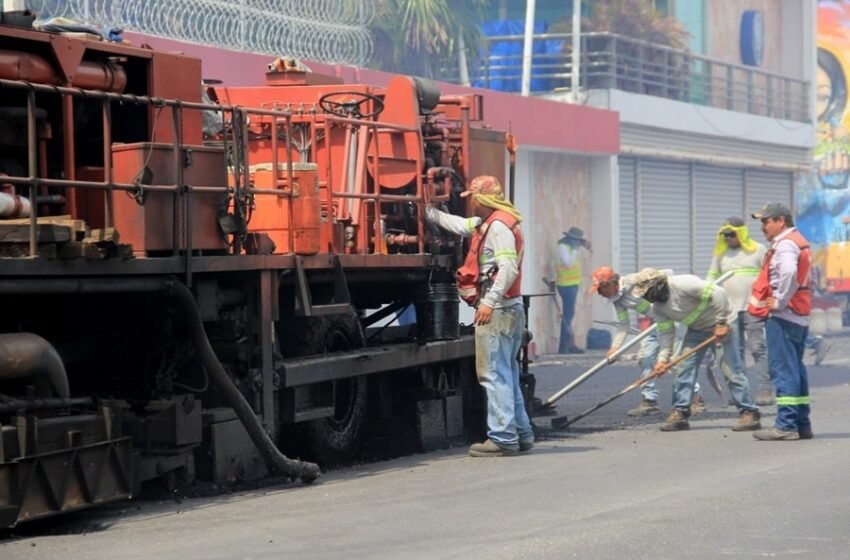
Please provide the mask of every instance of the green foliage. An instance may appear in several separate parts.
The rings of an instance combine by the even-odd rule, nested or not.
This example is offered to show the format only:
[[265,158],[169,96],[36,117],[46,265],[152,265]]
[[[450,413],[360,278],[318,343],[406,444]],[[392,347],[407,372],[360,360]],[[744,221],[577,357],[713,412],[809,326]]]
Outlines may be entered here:
[[468,56],[474,56],[475,48],[480,37],[480,24],[483,19],[483,10],[488,4],[487,0],[375,0],[376,17],[372,24],[374,44],[373,66],[383,70],[434,78],[438,68],[457,55],[458,38],[462,33]]
[[[582,32],[606,32],[678,49],[686,49],[689,34],[683,24],[675,18],[664,16],[655,6],[652,0],[597,0],[590,5],[590,17],[582,18]],[[565,20],[552,25],[550,33],[571,33],[571,21]]]

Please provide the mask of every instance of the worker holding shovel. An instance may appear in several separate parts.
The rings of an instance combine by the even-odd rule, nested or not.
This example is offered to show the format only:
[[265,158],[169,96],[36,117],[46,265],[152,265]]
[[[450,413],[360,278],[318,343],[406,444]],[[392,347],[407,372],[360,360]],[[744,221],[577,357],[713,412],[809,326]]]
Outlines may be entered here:
[[[613,339],[607,356],[612,356],[623,344],[631,329],[630,310],[651,319],[651,304],[644,299],[633,296],[632,291],[636,281],[639,277],[639,273],[629,274],[621,276],[609,267],[602,266],[594,270],[591,276],[592,284],[590,291],[608,299],[613,305],[616,313],[618,329]],[[629,416],[645,416],[661,413],[657,403],[659,393],[654,379],[650,379],[641,386],[642,399],[638,406],[627,411]],[[642,341],[639,356],[642,378],[651,373],[656,362],[659,350],[659,341],[654,332]],[[701,401],[698,382],[695,386],[695,399]],[[663,270],[662,274],[673,275],[672,270]]]
[[[732,431],[752,431],[760,428],[760,413],[753,401],[747,376],[741,363],[736,322],[737,314],[733,311],[724,289],[692,275],[680,275],[668,276],[655,269],[644,269],[639,273],[632,291],[633,296],[645,299],[653,304],[652,313],[656,319],[660,346],[659,354],[654,368],[656,372],[665,372],[674,350],[675,340],[674,322],[679,322],[687,327],[683,342],[682,354],[714,337],[722,346],[730,371],[726,380],[732,397],[739,412],[738,422],[733,426]],[[673,408],[662,427],[661,431],[677,431],[690,429],[688,419],[691,413],[691,403],[699,365],[707,349],[707,344],[683,361],[674,382],[673,395]]]

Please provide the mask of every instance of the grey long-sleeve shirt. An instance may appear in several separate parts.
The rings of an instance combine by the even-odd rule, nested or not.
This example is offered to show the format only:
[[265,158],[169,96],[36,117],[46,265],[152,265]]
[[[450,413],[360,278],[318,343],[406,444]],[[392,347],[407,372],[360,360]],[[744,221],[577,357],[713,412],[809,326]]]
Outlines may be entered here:
[[751,293],[752,285],[759,273],[767,250],[763,245],[756,243],[756,250],[752,253],[747,253],[741,248],[728,249],[722,255],[713,257],[707,276],[707,280],[713,281],[728,271],[734,271],[734,275],[723,284],[734,310],[741,312],[746,310]]
[[[490,288],[481,300],[482,303],[492,308],[513,306],[522,303],[521,297],[506,298],[503,296],[519,275],[519,256],[516,249],[516,240],[513,232],[501,221],[495,220],[490,223],[479,259],[479,270],[483,278],[496,267],[498,271]],[[426,219],[449,232],[466,237],[471,237],[483,221],[478,217],[465,218],[446,213],[429,206],[426,206]]]
[[770,262],[769,273],[769,280],[772,290],[772,295],[777,301],[777,308],[770,312],[771,316],[805,326],[809,324],[808,316],[801,316],[796,314],[788,308],[788,303],[799,287],[797,280],[798,267],[801,250],[794,241],[787,239],[788,234],[797,229],[792,227],[785,230],[776,237],[772,243],[773,255]]
[[680,322],[689,328],[702,331],[712,331],[716,325],[730,325],[737,317],[737,312],[733,310],[725,290],[721,287],[693,275],[677,275],[667,278],[670,294],[667,302],[655,302],[651,309],[657,320],[660,349],[658,361],[669,361],[673,354],[675,343],[675,322]]

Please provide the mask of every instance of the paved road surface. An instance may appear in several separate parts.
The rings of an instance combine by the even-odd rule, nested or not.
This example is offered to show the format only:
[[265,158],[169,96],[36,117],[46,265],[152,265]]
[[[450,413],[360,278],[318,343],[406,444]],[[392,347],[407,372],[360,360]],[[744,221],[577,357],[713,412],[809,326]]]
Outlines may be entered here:
[[[850,554],[850,441],[850,343],[835,338],[833,352],[822,367],[812,368],[815,440],[767,443],[728,430],[736,414],[706,387],[710,412],[694,421],[690,432],[664,433],[657,430],[661,417],[645,421],[625,420],[624,411],[635,404],[637,395],[624,397],[562,434],[549,433],[531,455],[505,459],[471,459],[459,448],[349,468],[329,473],[315,486],[292,485],[210,498],[126,504],[81,513],[6,535],[0,547],[0,559],[132,559],[423,558],[478,558],[687,559],[756,558],[846,559]],[[636,373],[630,366],[607,368],[562,401],[558,412],[574,415],[625,385]],[[534,366],[542,396],[549,395],[599,359],[598,355]],[[661,382],[665,401],[669,400],[669,380]],[[550,418],[536,418],[543,427]],[[773,408],[766,408],[767,424]]]

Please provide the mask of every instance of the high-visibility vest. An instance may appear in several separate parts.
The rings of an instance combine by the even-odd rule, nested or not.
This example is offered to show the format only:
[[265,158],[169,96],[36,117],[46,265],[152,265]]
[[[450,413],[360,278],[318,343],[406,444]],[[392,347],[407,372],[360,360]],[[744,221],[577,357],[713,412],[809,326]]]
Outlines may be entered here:
[[[566,267],[561,265],[559,259],[556,269],[557,273],[556,286],[576,286],[581,283],[582,275],[581,263],[577,254],[571,267]],[[578,248],[565,244],[570,252],[578,252]]]
[[[524,242],[518,221],[514,216],[507,212],[496,210],[477,228],[471,239],[470,246],[463,265],[457,270],[456,277],[457,289],[462,300],[473,306],[477,304],[480,297],[480,259],[484,246],[484,242],[491,223],[497,220],[503,223],[511,230],[515,237],[516,249],[518,261],[518,276],[503,296],[507,299],[521,295],[521,272]],[[497,269],[495,274],[499,274]]]
[[[810,275],[811,267],[811,256],[809,242],[795,229],[782,239],[792,240],[801,250],[797,268],[797,281],[798,287],[788,304],[788,308],[797,315],[806,316],[810,314],[812,306],[811,301]],[[771,310],[767,306],[766,299],[772,295],[772,289],[769,276],[770,264],[775,251],[773,246],[767,253],[759,275],[753,284],[747,312],[757,318],[767,318]]]

